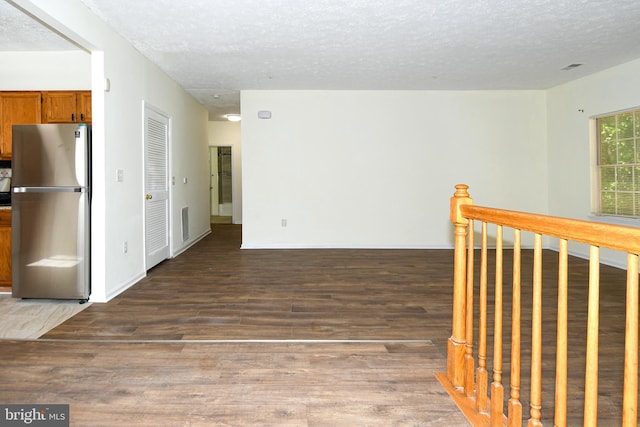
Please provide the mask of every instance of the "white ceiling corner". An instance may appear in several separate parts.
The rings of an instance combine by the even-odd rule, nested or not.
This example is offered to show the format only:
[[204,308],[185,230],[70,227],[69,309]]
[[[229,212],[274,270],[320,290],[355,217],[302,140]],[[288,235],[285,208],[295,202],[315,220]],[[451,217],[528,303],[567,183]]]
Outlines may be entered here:
[[41,22],[4,0],[0,0],[0,51],[61,51],[76,50],[79,48],[59,34],[45,26]]

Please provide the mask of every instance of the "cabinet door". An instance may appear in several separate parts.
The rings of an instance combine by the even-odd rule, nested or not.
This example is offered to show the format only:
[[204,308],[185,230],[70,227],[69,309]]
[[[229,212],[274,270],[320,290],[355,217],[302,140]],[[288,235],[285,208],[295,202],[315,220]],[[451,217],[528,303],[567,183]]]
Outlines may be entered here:
[[42,123],[74,123],[78,121],[78,118],[76,104],[76,92],[60,91],[53,92],[42,92]]
[[77,93],[77,109],[79,116],[79,121],[85,123],[91,123],[92,119],[91,91],[82,91]]
[[12,124],[34,124],[41,123],[41,96],[40,92],[2,92],[0,95],[0,121],[1,125],[0,136],[0,159],[10,159],[12,148]]
[[11,229],[11,210],[2,210],[0,213],[0,287],[4,287],[11,286]]

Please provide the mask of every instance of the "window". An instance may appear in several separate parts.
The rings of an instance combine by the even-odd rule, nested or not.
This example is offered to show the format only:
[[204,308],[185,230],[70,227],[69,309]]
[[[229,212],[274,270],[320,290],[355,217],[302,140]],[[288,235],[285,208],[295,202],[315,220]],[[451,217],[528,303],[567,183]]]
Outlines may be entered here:
[[597,214],[640,218],[640,109],[600,117],[596,119],[597,146],[598,198]]

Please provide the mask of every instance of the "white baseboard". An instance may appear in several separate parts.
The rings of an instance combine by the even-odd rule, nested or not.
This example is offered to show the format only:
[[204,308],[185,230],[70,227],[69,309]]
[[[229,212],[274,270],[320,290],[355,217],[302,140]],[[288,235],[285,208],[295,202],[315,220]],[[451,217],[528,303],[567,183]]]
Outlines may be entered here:
[[181,248],[174,252],[171,257],[174,258],[181,254],[187,250],[195,244],[211,233],[211,229],[207,229],[200,234],[198,236],[191,240],[185,245]]

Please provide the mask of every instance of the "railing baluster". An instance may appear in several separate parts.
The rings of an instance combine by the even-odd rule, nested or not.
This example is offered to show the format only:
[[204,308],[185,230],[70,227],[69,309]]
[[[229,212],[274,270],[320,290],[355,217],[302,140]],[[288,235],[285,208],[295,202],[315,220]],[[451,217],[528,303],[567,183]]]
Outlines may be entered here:
[[487,253],[487,223],[483,221],[482,226],[481,259],[480,272],[479,318],[479,335],[478,358],[478,365],[476,379],[476,407],[478,412],[483,413],[488,412],[488,373],[486,368],[487,350]]
[[565,427],[567,422],[567,388],[568,366],[567,364],[568,346],[568,241],[562,238],[559,242],[558,292],[557,335],[556,360],[556,386],[554,423],[556,427]]
[[591,245],[590,249],[589,278],[587,329],[586,359],[585,378],[584,419],[584,426],[597,427],[598,387],[598,341],[599,319],[599,288],[600,254],[599,247]]
[[537,233],[534,236],[534,260],[533,283],[532,316],[531,365],[530,417],[528,423],[528,427],[542,426],[541,419],[541,407],[542,343],[542,235]]
[[625,348],[624,363],[623,413],[622,422],[622,427],[628,427],[637,426],[638,394],[638,305],[639,301],[638,280],[638,255],[632,254],[627,254],[627,275],[626,308]]
[[467,260],[466,304],[466,321],[465,366],[465,395],[468,397],[473,397],[475,392],[475,363],[473,355],[473,337],[474,333],[473,329],[474,319],[474,248],[474,222],[470,219],[469,224]]
[[520,328],[521,322],[521,231],[515,228],[514,233],[512,300],[512,330],[511,353],[510,390],[510,398],[508,404],[508,427],[522,427],[522,404],[520,400],[520,396],[521,376],[520,372],[521,364],[521,332]]
[[493,381],[491,385],[491,401],[490,424],[493,426],[502,426],[504,414],[503,406],[504,398],[504,388],[502,382],[503,358],[503,335],[502,337],[503,319],[503,226],[496,226],[495,284],[494,319],[494,340],[493,363]]

